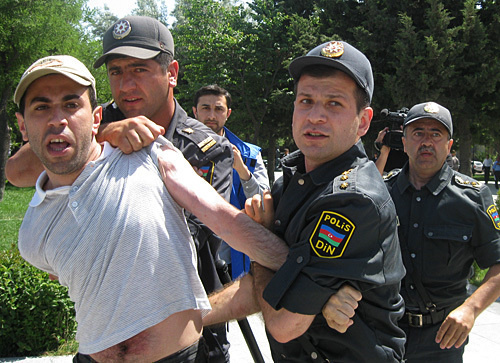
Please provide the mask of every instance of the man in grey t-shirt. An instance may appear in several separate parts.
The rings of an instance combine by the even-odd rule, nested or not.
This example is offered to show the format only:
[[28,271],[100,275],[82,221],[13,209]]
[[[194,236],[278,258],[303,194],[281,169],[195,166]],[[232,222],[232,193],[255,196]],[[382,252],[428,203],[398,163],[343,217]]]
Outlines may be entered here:
[[211,309],[196,269],[195,247],[181,208],[173,201],[160,179],[157,164],[159,149],[158,143],[128,156],[106,143],[100,145],[95,138],[102,116],[102,108],[97,106],[94,78],[82,63],[70,56],[50,56],[37,61],[23,73],[13,99],[20,108],[16,115],[24,139],[30,141],[31,149],[42,162],[45,170],[38,178],[36,192],[24,219],[19,235],[19,251],[27,261],[57,277],[62,285],[68,286],[70,297],[74,301],[78,326],[79,353],[73,362],[102,361],[160,361],[205,362],[207,358],[202,334],[202,317]]

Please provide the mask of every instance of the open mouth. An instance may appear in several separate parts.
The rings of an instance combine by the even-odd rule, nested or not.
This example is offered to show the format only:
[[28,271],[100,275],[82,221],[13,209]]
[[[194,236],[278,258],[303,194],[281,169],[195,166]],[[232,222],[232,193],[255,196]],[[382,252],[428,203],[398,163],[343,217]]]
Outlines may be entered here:
[[70,145],[69,143],[62,139],[54,139],[50,141],[47,147],[48,147],[49,151],[56,153],[62,152],[63,151],[67,149]]
[[128,99],[124,99],[124,102],[128,103],[132,103],[136,102],[140,100],[140,98],[126,98]]
[[306,132],[305,135],[306,137],[311,138],[325,138],[326,136],[324,134],[315,132]]

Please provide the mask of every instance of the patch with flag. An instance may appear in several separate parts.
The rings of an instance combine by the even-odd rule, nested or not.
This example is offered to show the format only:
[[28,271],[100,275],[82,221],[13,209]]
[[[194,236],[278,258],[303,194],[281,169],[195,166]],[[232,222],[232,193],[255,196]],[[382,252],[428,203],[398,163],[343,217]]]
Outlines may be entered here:
[[494,205],[490,205],[492,206],[488,207],[487,212],[490,217],[492,220],[494,227],[498,230],[500,230],[500,217],[496,208]]
[[203,173],[202,176],[205,180],[211,184],[212,184],[214,171],[214,162],[212,161],[210,161],[209,163],[211,164],[200,167],[199,170]]
[[353,233],[354,232],[355,226],[349,219],[335,212],[328,211],[324,211],[321,216],[310,238],[310,243],[312,248],[316,255],[322,258],[338,258],[342,256]]

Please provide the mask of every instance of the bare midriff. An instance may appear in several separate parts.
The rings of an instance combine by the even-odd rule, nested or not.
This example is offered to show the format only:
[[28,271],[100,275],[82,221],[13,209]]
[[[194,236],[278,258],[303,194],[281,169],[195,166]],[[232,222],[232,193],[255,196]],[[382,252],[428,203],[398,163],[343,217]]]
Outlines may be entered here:
[[170,316],[161,322],[118,344],[97,353],[91,354],[91,357],[98,362],[125,362],[150,363],[159,360],[177,352],[193,344],[199,340],[202,330],[202,323],[201,312],[198,310],[185,310]]

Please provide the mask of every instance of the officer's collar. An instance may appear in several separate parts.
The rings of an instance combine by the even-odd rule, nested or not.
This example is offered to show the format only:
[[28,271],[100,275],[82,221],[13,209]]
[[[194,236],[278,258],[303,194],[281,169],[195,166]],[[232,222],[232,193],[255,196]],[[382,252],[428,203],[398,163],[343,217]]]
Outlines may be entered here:
[[176,129],[177,129],[177,125],[181,122],[181,123],[186,120],[188,116],[187,115],[186,111],[179,105],[178,101],[174,98],[175,110],[173,116],[171,120],[168,128],[165,134],[165,136],[168,140],[172,140]]
[[[307,174],[309,175],[313,183],[317,185],[327,183],[334,179],[334,177],[345,171],[362,163],[367,157],[361,140],[357,140],[359,141],[351,147],[351,148],[336,158],[325,163],[316,168]],[[304,155],[299,150],[288,155],[283,161],[285,167],[290,168],[294,171],[297,171],[305,174],[305,164]]]
[[[449,167],[447,163],[445,162],[442,167],[423,188],[427,188],[433,195],[438,195],[449,183],[453,175],[453,170]],[[407,188],[411,186],[409,179],[409,160],[404,166],[401,172],[397,178],[397,182],[398,188],[402,194]]]

